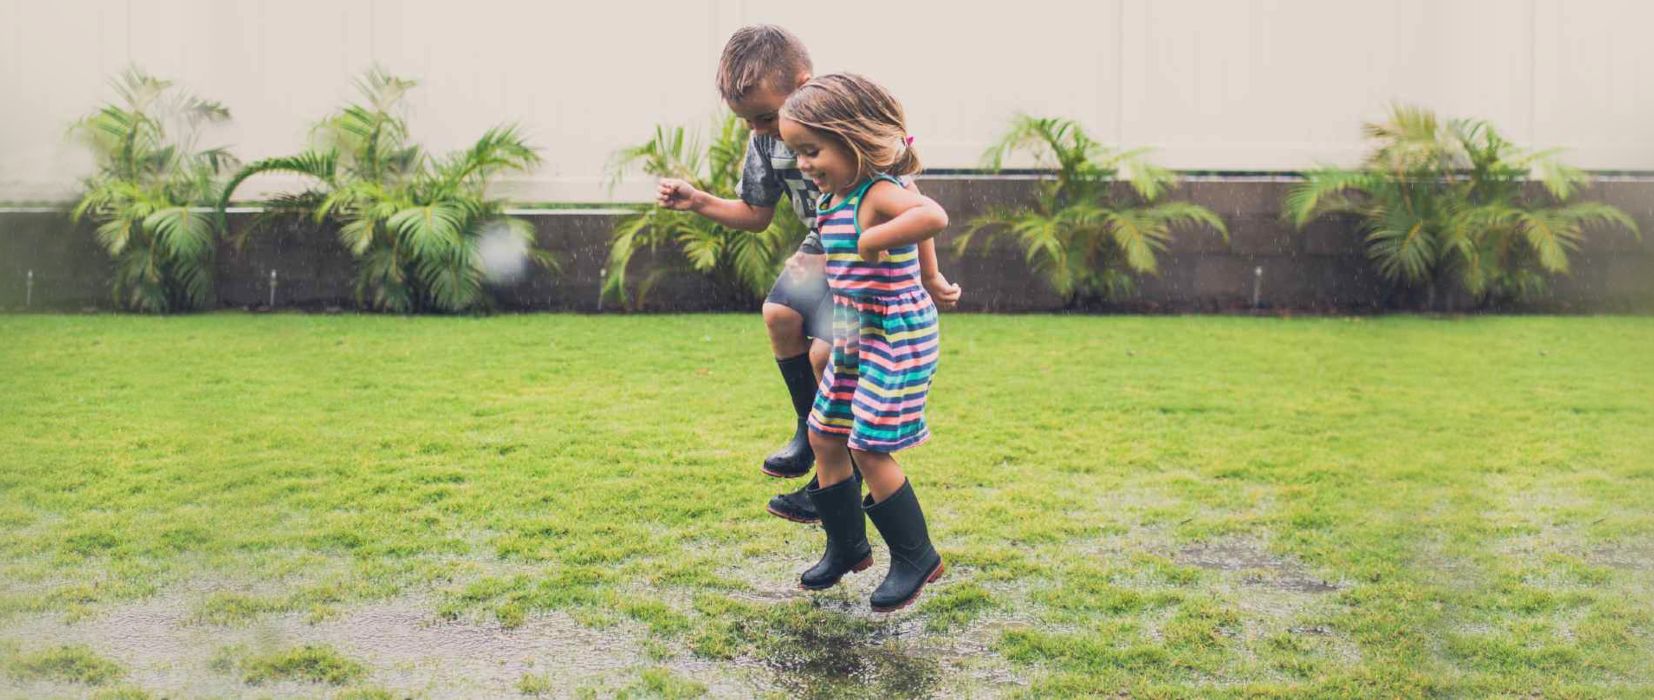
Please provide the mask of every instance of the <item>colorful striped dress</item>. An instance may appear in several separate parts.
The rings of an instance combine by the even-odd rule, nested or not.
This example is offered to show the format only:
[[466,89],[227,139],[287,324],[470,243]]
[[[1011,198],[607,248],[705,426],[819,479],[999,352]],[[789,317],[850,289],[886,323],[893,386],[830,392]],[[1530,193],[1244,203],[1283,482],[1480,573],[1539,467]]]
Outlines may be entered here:
[[881,262],[864,262],[857,251],[861,230],[856,213],[867,190],[879,179],[901,184],[891,177],[882,175],[863,184],[837,204],[830,206],[825,194],[816,216],[822,244],[827,256],[826,271],[834,303],[834,327],[832,353],[809,417],[809,427],[818,433],[847,437],[850,449],[887,453],[919,445],[931,437],[923,416],[926,400],[939,355],[937,309],[921,283],[917,244],[892,248]]

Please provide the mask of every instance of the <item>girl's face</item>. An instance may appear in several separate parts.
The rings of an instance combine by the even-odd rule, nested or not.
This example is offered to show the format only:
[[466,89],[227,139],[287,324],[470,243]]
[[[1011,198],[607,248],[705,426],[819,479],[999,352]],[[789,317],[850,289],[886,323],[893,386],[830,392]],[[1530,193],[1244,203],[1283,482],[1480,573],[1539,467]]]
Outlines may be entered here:
[[779,123],[781,140],[795,153],[800,171],[815,183],[821,191],[838,195],[847,194],[860,180],[855,158],[848,148],[836,139],[782,116]]

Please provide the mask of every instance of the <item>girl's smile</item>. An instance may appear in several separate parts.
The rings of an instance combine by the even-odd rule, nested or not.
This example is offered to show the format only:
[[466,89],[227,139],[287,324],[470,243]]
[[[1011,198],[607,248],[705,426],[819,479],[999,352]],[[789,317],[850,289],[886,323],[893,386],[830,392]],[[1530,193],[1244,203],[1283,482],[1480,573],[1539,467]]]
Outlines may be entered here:
[[854,159],[847,147],[833,139],[784,117],[780,122],[779,129],[782,140],[794,152],[800,172],[816,184],[821,191],[837,196],[846,194],[859,180]]

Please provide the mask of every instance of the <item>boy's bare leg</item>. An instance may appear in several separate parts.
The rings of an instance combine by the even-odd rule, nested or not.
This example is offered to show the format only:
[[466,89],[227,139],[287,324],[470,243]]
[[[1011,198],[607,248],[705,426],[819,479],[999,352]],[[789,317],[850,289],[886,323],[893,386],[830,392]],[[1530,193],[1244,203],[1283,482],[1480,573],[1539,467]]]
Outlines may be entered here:
[[810,343],[804,332],[802,315],[797,311],[785,305],[767,302],[763,306],[763,316],[775,358],[780,359],[794,357],[810,351]]
[[[797,310],[780,303],[766,302],[763,308],[765,322],[778,367],[787,389],[795,415],[793,435],[785,444],[766,457],[763,464],[763,472],[771,477],[794,478],[808,475],[814,461],[807,437],[806,419],[821,380],[811,357],[811,344],[804,332],[804,317]],[[800,512],[789,516],[784,511],[780,515],[789,519],[811,521],[815,517],[813,513]]]
[[809,352],[812,366],[818,380],[823,375],[831,353],[831,346],[830,342],[820,339],[814,339],[811,343]]
[[[768,511],[781,518],[797,522],[809,523],[816,522],[820,517],[813,500],[807,493],[815,481],[810,479],[796,491],[780,494],[772,498],[768,506]],[[810,368],[811,392],[818,388],[830,354],[830,344],[818,339],[810,343]],[[805,444],[810,444],[806,435]],[[807,433],[807,427],[802,429]]]

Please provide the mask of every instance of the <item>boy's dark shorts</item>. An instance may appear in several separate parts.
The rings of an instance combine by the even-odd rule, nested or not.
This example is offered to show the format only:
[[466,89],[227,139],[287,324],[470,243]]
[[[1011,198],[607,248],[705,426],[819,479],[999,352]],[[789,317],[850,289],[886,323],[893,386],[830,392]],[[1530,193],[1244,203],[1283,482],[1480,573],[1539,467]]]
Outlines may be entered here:
[[824,276],[808,276],[797,280],[787,271],[783,269],[764,302],[785,305],[802,315],[804,332],[807,336],[831,343],[833,307],[831,294]]

